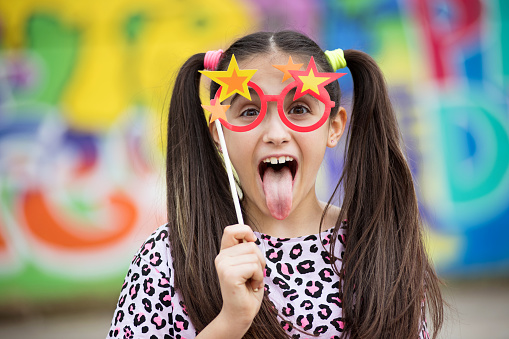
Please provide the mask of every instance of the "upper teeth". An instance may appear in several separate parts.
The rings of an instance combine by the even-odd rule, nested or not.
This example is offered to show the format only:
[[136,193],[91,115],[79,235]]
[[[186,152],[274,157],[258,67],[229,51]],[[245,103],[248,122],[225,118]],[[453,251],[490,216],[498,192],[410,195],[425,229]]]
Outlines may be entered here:
[[284,163],[287,161],[291,161],[295,160],[291,157],[289,156],[281,156],[279,157],[269,157],[263,160],[264,163],[278,164]]

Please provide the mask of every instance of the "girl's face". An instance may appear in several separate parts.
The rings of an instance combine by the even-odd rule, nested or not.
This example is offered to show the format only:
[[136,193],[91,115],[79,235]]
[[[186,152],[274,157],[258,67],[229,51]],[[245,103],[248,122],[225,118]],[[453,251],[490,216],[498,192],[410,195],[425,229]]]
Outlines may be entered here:
[[[309,209],[315,207],[318,201],[315,192],[315,184],[317,173],[323,159],[326,147],[334,147],[343,133],[346,120],[346,111],[341,107],[335,118],[328,121],[316,130],[309,132],[296,132],[285,125],[279,116],[276,102],[270,101],[267,105],[267,111],[265,117],[259,125],[253,129],[245,132],[235,132],[223,127],[229,155],[240,181],[244,195],[244,205],[249,215],[255,217],[258,221],[266,218],[285,219],[297,210],[304,213]],[[263,55],[238,62],[240,69],[258,69],[250,80],[260,87],[265,95],[277,95],[295,79],[291,78],[282,83],[284,73],[272,65],[287,65],[289,55],[280,53]],[[242,104],[242,98],[233,95],[222,104],[231,105],[231,110],[236,109],[241,110],[241,115],[247,119],[258,112],[256,105],[246,106]],[[323,112],[325,105],[319,102],[304,106],[295,106],[292,111],[300,114],[317,109]],[[303,63],[301,70],[306,69],[310,59],[292,55],[293,63]],[[211,124],[211,131],[215,141],[219,143],[215,124]],[[257,93],[251,93],[253,103],[257,101]]]

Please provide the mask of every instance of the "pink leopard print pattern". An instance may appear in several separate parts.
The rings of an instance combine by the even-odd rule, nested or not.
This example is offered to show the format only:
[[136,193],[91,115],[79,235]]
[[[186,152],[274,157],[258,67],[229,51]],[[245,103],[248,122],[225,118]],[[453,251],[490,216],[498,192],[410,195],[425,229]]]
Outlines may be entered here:
[[[258,239],[256,243],[266,258],[265,279],[265,290],[280,315],[281,325],[293,338],[317,338],[338,339],[343,329],[343,325],[339,292],[339,279],[331,268],[329,255],[326,249],[330,248],[332,228],[319,234],[295,238],[276,238],[255,232]],[[174,288],[174,281],[172,261],[168,239],[168,226],[164,225],[157,229],[142,246],[133,259],[125,279],[107,338],[139,338],[190,339],[197,335],[178,293]],[[335,248],[337,258],[342,258],[344,250],[344,234],[340,233]],[[419,339],[430,339],[424,322],[419,335]],[[301,331],[318,336],[307,335]]]

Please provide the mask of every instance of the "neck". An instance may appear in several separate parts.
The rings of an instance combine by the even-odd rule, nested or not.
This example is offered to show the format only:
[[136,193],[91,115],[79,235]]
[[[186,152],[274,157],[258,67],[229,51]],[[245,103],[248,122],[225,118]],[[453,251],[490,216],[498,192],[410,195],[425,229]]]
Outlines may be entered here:
[[[257,231],[271,236],[283,238],[291,238],[318,233],[321,217],[326,204],[319,201],[313,189],[311,194],[298,205],[294,206],[289,216],[282,220],[276,219],[266,211],[265,213],[258,208],[247,198],[244,203],[247,214],[246,219],[247,224]],[[328,211],[322,227],[322,231],[334,226],[339,210],[336,206],[331,206]]]

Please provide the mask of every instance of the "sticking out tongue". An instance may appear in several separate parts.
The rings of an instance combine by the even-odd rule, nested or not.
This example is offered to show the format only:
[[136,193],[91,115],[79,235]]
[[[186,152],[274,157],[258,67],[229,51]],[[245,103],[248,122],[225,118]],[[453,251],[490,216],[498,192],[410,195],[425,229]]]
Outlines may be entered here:
[[267,207],[273,217],[279,220],[283,220],[289,215],[292,205],[292,175],[290,170],[286,165],[277,171],[269,166],[265,171],[263,177],[263,189],[265,194]]

